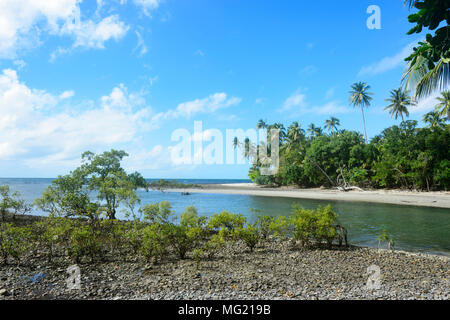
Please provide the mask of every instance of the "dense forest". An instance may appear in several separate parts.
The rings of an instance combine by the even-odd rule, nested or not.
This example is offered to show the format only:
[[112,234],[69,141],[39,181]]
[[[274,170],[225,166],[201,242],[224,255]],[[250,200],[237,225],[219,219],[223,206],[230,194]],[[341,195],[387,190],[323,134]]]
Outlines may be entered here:
[[407,120],[385,130],[366,144],[362,134],[354,131],[338,130],[339,119],[333,118],[327,121],[329,133],[325,134],[321,128],[311,124],[306,133],[296,121],[286,129],[280,124],[267,125],[260,120],[259,127],[264,126],[269,129],[276,128],[280,129],[280,161],[278,173],[272,176],[265,176],[260,174],[261,163],[258,162],[252,166],[249,172],[249,178],[257,184],[290,185],[296,185],[301,187],[340,186],[347,186],[352,185],[361,187],[382,188],[401,188],[427,190],[448,190],[450,186],[450,124],[444,124],[441,118],[437,123],[433,121],[429,127],[418,128],[416,120]]

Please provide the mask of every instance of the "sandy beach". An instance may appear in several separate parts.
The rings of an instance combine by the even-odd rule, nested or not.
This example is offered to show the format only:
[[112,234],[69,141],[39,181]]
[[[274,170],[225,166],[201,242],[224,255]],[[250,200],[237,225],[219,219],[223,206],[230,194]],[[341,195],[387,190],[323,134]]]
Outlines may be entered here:
[[368,190],[362,191],[354,190],[345,192],[334,189],[322,189],[318,188],[310,189],[299,189],[291,187],[284,187],[274,188],[259,186],[252,183],[238,183],[234,184],[203,184],[198,188],[176,189],[169,189],[164,191],[171,192],[207,193],[220,194],[232,194],[249,195],[273,197],[285,197],[303,199],[330,200],[337,201],[346,201],[390,204],[416,206],[446,208],[450,208],[450,192],[425,192],[398,190]]

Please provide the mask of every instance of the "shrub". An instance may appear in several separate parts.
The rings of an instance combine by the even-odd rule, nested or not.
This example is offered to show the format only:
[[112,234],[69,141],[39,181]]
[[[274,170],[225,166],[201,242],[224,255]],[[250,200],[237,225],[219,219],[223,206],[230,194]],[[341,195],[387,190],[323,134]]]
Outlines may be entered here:
[[173,213],[171,205],[168,201],[163,201],[159,203],[154,203],[145,205],[138,210],[143,216],[143,220],[146,222],[163,224],[172,223],[174,211]]
[[149,262],[153,259],[153,262],[156,263],[162,259],[163,255],[167,252],[168,246],[168,236],[166,232],[165,227],[159,224],[153,224],[146,227],[142,230],[143,237],[142,244],[140,250],[145,259]]
[[208,258],[211,259],[224,247],[226,243],[225,240],[225,233],[223,228],[219,233],[212,235],[210,239],[205,244],[203,249],[204,249]]
[[381,242],[386,242],[388,246],[388,248],[394,250],[395,245],[395,241],[393,240],[392,236],[388,234],[386,230],[383,230],[382,234],[377,237],[379,243],[378,246],[380,246]]
[[30,232],[30,229],[26,227],[16,227],[9,223],[5,223],[0,225],[0,255],[3,264],[7,264],[8,257],[11,257],[19,261],[24,252],[26,252],[29,247],[28,237]]
[[288,230],[290,226],[290,222],[288,218],[284,216],[278,216],[278,217],[274,219],[270,222],[269,229],[270,234],[274,236],[275,237],[283,239],[286,237]]
[[71,257],[75,260],[76,264],[80,262],[82,257],[90,257],[92,263],[95,259],[100,254],[101,250],[98,239],[98,236],[90,225],[81,225],[73,230],[70,239],[70,251]]
[[313,234],[315,229],[315,219],[314,210],[309,210],[295,206],[294,207],[294,215],[291,220],[294,227],[293,238],[297,241],[301,241],[302,246],[308,245]]
[[167,231],[168,240],[178,255],[180,259],[185,259],[187,253],[196,247],[203,236],[204,230],[200,227],[189,227],[185,225],[178,225],[171,224],[165,225],[166,233]]
[[338,215],[332,211],[331,206],[329,205],[326,207],[319,206],[316,210],[308,210],[294,205],[294,215],[291,220],[294,227],[294,233],[293,235],[295,240],[300,240],[303,246],[309,245],[312,239],[314,240],[319,244],[325,241],[330,248],[334,240],[338,238],[340,245],[342,242],[343,233],[346,239],[346,230],[341,226],[336,225]]
[[123,236],[127,247],[129,247],[134,254],[137,255],[142,245],[143,239],[143,235],[142,226],[139,222],[135,221],[131,222],[129,222],[126,226]]
[[253,251],[256,246],[261,240],[260,232],[256,226],[251,224],[248,224],[245,228],[241,228],[237,229],[237,234],[240,239],[244,241],[244,242],[249,248],[252,253]]
[[100,223],[100,240],[103,247],[107,250],[109,249],[113,254],[117,252],[121,255],[124,242],[125,238],[125,231],[124,225],[115,219],[109,219],[107,220],[102,220]]
[[269,216],[265,216],[259,215],[256,220],[255,223],[256,227],[257,226],[260,231],[261,235],[264,238],[262,239],[267,239],[268,237],[271,233],[271,226],[274,222],[274,217]]
[[4,185],[0,187],[0,213],[3,221],[5,221],[7,213],[12,213],[13,220],[17,214],[24,214],[31,210],[30,206],[26,204],[24,200],[20,198],[20,192],[11,192],[9,185]]
[[219,214],[216,214],[211,217],[208,222],[208,228],[216,231],[223,230],[223,234],[225,238],[230,238],[235,234],[235,230],[243,227],[246,221],[246,218],[240,214],[234,214],[227,211],[224,211]]
[[41,221],[34,223],[32,227],[33,235],[37,241],[38,245],[46,249],[47,253],[47,258],[50,263],[56,254],[59,247],[63,247],[68,244],[70,236],[71,230],[72,232],[74,222],[72,220],[65,218],[49,217]]

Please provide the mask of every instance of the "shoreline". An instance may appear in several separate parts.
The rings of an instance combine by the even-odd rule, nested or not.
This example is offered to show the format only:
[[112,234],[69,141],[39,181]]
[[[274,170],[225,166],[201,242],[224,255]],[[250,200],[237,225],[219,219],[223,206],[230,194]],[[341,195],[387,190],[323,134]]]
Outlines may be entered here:
[[278,187],[278,188],[258,186],[252,183],[237,183],[233,184],[203,184],[198,188],[168,188],[163,191],[170,192],[205,193],[216,194],[229,194],[274,197],[282,197],[304,199],[342,201],[390,204],[397,205],[445,208],[450,208],[450,192],[441,191],[423,192],[399,190],[391,190],[387,189],[360,191],[354,190],[344,192],[339,190],[314,188],[308,189],[301,189],[290,187]]

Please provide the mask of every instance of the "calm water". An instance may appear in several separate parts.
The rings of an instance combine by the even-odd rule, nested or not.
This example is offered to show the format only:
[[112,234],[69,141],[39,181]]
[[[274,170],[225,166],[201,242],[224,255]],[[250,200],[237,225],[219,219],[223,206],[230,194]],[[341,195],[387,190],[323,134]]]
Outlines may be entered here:
[[[400,249],[450,255],[450,209],[429,208],[353,202],[330,201],[266,197],[243,195],[205,194],[193,194],[186,196],[174,192],[146,191],[140,190],[138,192],[143,204],[168,200],[177,213],[181,213],[187,206],[194,205],[198,210],[199,214],[208,216],[224,210],[242,214],[251,220],[255,218],[256,214],[251,212],[251,208],[260,210],[263,214],[275,216],[280,215],[290,215],[293,203],[297,203],[306,208],[314,208],[320,205],[331,204],[333,208],[339,215],[339,220],[349,231],[349,238],[352,244],[367,246],[377,246],[377,237],[385,228],[391,234],[396,242],[396,247]],[[51,183],[51,179],[0,179],[0,185],[9,184],[13,190],[19,191],[27,202],[31,203],[35,198],[39,197],[44,189]],[[187,183],[224,183],[249,182],[246,180],[178,180]],[[45,214],[35,210],[32,214]],[[118,217],[123,217],[119,213]]]

